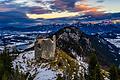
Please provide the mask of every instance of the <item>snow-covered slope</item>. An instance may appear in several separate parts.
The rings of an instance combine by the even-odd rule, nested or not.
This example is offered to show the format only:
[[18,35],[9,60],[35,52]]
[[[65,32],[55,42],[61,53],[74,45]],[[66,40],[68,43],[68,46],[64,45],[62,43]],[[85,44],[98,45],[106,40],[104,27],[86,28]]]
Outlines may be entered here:
[[[116,55],[112,52],[111,54],[109,50],[113,50],[114,46],[107,42],[105,39],[98,35],[93,36],[89,36],[79,31],[79,29],[73,28],[66,28],[60,31],[61,32],[56,33],[57,41],[57,46],[56,51],[55,58],[53,61],[49,61],[45,62],[44,59],[42,62],[42,59],[38,61],[35,60],[35,53],[36,52],[27,50],[27,51],[20,54],[19,55],[13,62],[14,70],[18,66],[19,71],[23,73],[29,73],[29,76],[27,77],[31,76],[35,79],[34,80],[57,80],[59,75],[66,80],[70,80],[74,79],[79,80],[77,79],[84,80],[85,78],[85,77],[83,73],[88,73],[88,66],[87,61],[88,63],[88,57],[84,55],[89,55],[89,52],[93,50],[93,47],[96,51],[101,52],[96,54],[97,56],[101,56],[101,54],[103,58],[99,58],[102,59],[101,62],[103,59],[104,57],[109,60],[112,56],[114,60],[114,57],[111,55]],[[106,79],[104,80],[107,80],[106,76],[105,77]],[[103,52],[107,52],[106,54]],[[105,48],[107,49],[102,49]],[[108,45],[109,44],[111,45]]]
[[[30,75],[34,76],[35,74],[35,76],[34,80],[56,80],[57,74],[61,73],[57,71],[57,72],[51,69],[50,68],[49,64],[47,67],[46,65],[48,64],[46,63],[36,63],[34,55],[34,51],[27,51],[29,52],[21,53],[13,62],[13,66],[15,70],[17,65],[19,70],[19,71],[23,73],[30,73]],[[45,65],[46,67],[44,67]]]
[[[37,62],[35,59],[35,52],[33,51],[27,51],[29,52],[25,52],[20,54],[19,55],[13,62],[12,61],[14,69],[16,69],[17,66],[19,68],[17,69],[21,72],[27,74],[25,73],[29,73],[29,75],[34,76],[34,80],[56,80],[58,76],[59,75],[63,76],[64,74],[64,70],[62,70],[59,68],[57,69],[55,64],[54,67],[51,67],[51,65],[48,61],[47,63],[41,62]],[[87,73],[88,64],[82,61],[81,61],[80,57],[77,56],[77,60],[75,61],[77,65],[78,64],[79,66],[78,73],[84,73],[86,71]],[[64,61],[71,59],[71,60],[75,60],[73,59],[69,58],[71,57],[68,57],[69,59],[67,59]],[[82,74],[83,76],[85,75],[83,74]],[[61,55],[60,57],[62,57]],[[64,65],[63,67],[65,67]],[[66,57],[66,54],[65,55]],[[66,68],[67,70],[67,67]]]

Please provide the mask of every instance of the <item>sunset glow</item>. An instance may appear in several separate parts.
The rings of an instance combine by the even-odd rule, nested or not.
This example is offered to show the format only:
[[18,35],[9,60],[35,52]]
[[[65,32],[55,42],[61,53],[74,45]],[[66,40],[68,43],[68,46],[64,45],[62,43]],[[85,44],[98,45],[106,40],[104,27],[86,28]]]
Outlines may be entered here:
[[44,18],[45,19],[59,18],[67,17],[71,17],[80,15],[80,12],[70,12],[67,11],[63,12],[54,12],[46,14],[28,14],[30,13],[26,14],[27,16],[28,17],[32,19]]

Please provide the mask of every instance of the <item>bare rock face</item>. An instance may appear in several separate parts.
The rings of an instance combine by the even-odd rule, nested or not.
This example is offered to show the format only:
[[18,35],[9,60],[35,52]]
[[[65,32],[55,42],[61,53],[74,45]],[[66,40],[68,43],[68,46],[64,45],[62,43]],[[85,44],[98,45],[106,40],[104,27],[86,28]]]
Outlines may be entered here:
[[38,59],[53,60],[55,56],[56,42],[56,38],[57,37],[53,36],[53,40],[49,38],[38,38],[35,43],[35,57],[38,61]]

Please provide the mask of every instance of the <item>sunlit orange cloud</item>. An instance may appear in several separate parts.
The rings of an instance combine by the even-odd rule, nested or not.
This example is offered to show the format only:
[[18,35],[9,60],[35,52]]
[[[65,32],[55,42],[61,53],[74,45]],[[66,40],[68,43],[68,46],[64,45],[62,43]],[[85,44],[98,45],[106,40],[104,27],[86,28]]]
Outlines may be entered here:
[[59,18],[68,17],[72,17],[82,15],[80,12],[70,12],[67,11],[63,12],[55,12],[43,14],[28,14],[30,13],[26,14],[27,17],[32,19],[36,19],[40,18],[47,19]]
[[100,6],[98,7],[90,7],[89,5],[85,4],[77,4],[76,3],[75,8],[77,11],[81,11],[85,13],[85,14],[90,13],[102,13],[104,11],[100,11],[101,7]]
[[77,5],[79,4],[75,5],[75,9],[79,11],[89,10],[90,8],[88,5],[82,4]]

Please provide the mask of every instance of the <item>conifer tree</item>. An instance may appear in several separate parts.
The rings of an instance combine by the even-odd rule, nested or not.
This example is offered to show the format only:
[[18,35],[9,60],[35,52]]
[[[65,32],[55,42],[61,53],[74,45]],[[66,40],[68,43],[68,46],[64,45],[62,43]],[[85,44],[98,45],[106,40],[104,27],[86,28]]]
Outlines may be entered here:
[[16,67],[16,69],[14,70],[14,74],[13,77],[14,75],[14,80],[20,80],[20,75],[17,64]]
[[12,63],[10,62],[12,62],[11,58],[9,54],[9,52],[5,46],[5,50],[4,48],[3,53],[0,54],[0,80],[3,80],[4,78],[4,80],[9,78],[11,76],[12,72]]
[[13,52],[11,53],[15,54],[19,54],[19,52],[17,48],[15,47],[17,46],[13,47]]
[[0,54],[0,80],[26,80],[26,79],[25,75],[19,72],[18,67],[19,66],[16,66],[16,70],[13,71],[12,66],[12,59],[10,55],[9,56],[9,52],[6,47],[5,47],[3,51],[4,52]]
[[88,76],[88,80],[104,80],[100,70],[99,62],[98,64],[97,58],[95,54],[96,53],[92,54],[91,54],[89,62],[88,73],[89,71]]
[[2,80],[3,70],[3,66],[4,68],[3,63],[3,62],[1,58],[2,58],[0,53],[0,80]]
[[110,71],[110,80],[120,80],[118,78],[118,74],[117,69],[115,65],[111,66],[109,73]]
[[117,80],[120,80],[120,68],[118,66],[117,70],[118,76],[119,79]]
[[10,55],[9,54],[9,50],[8,52],[7,48],[5,48],[2,54],[2,57],[4,68],[5,71],[9,71],[7,72],[11,74],[12,72],[12,59]]
[[104,80],[104,79],[101,73],[100,66],[98,63],[96,66],[96,80]]
[[89,62],[89,66],[88,71],[89,69],[89,75],[88,73],[89,77],[89,80],[96,80],[96,75],[95,77],[96,73],[96,69],[95,71],[96,67],[97,63],[98,65],[97,59],[95,54],[91,54]]
[[1,80],[8,80],[8,76],[7,72],[4,72],[4,73]]

